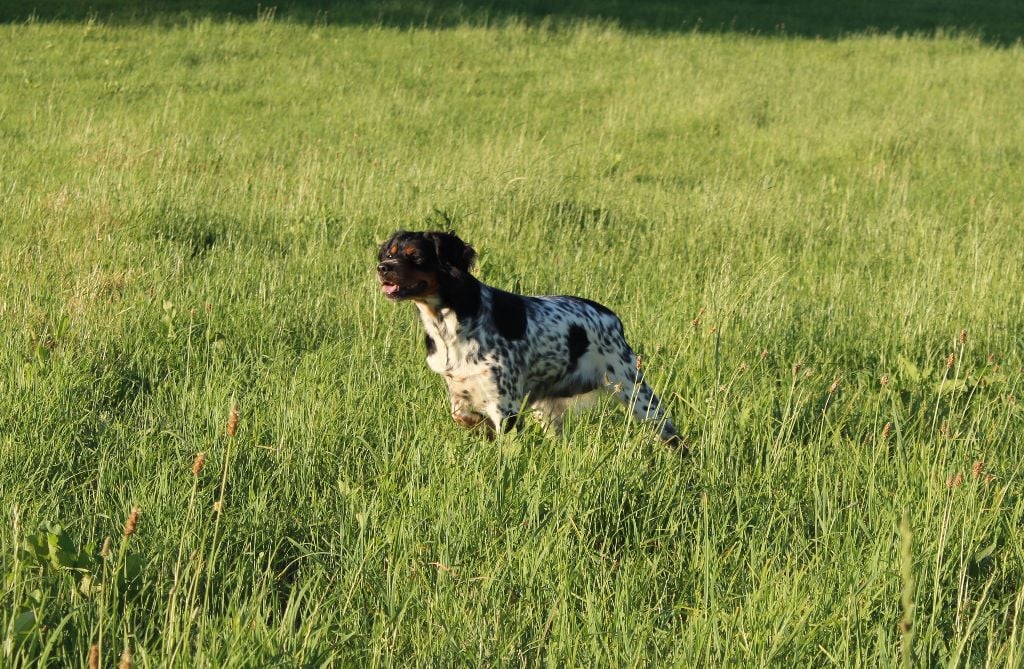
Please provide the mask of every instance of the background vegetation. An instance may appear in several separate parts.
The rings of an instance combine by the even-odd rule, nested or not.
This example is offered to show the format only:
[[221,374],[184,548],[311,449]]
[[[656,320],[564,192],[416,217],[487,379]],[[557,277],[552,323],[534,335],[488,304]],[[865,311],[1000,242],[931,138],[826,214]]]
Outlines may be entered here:
[[[696,31],[668,5],[564,15],[545,20],[541,4],[519,14],[491,4],[484,22],[474,5],[433,6],[442,18],[412,29],[422,8],[386,5],[376,17],[330,20],[343,7],[199,12],[189,6],[35,6],[4,9],[0,35],[0,430],[0,635],[3,666],[110,666],[129,648],[136,666],[512,665],[845,666],[1020,666],[1024,597],[1024,503],[1021,499],[1024,248],[1021,244],[1024,64],[1013,6],[989,3],[970,26],[954,11],[943,32],[921,21],[837,24],[797,5]],[[480,250],[480,278],[511,290],[584,294],[618,310],[653,382],[694,444],[690,459],[675,459],[609,403],[576,417],[560,440],[533,429],[491,444],[450,421],[440,380],[427,370],[413,309],[384,302],[372,274],[376,244],[396,227],[436,226],[447,220]],[[870,27],[914,33],[857,34]]]

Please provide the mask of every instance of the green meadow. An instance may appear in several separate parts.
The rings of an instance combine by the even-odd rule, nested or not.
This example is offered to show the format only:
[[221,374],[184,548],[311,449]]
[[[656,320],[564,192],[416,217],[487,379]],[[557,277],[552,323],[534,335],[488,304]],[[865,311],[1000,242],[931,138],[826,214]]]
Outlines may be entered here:
[[[1024,122],[1024,46],[979,32],[863,30],[843,34],[715,29],[656,30],[598,17],[550,20],[504,15],[483,20],[469,11],[443,24],[316,20],[261,11],[257,17],[176,15],[166,20],[56,15],[0,25],[0,665],[180,667],[320,667],[339,666],[1018,667],[1024,665]],[[693,446],[680,460],[609,400],[571,418],[562,437],[546,436],[536,424],[491,442],[451,421],[442,380],[427,369],[416,310],[383,299],[373,274],[377,246],[394,229],[452,228],[478,249],[481,280],[520,293],[585,295],[617,311],[653,385]]]

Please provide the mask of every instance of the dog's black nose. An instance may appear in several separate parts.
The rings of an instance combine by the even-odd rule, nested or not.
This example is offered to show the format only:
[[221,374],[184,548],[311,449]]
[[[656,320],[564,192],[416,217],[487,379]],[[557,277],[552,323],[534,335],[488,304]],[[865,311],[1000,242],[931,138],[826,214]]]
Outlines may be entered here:
[[377,271],[380,273],[386,272],[388,268],[385,263],[379,263],[377,267]]

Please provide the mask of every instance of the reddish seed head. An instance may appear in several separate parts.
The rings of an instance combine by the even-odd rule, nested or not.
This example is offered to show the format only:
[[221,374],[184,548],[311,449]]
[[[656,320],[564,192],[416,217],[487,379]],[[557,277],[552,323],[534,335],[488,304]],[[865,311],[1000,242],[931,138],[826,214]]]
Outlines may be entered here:
[[141,510],[139,507],[133,507],[125,523],[123,532],[125,537],[129,537],[136,532],[138,520]]
[[206,456],[204,452],[200,452],[196,454],[192,467],[192,472],[194,477],[198,477],[205,463]]
[[963,483],[963,474],[958,472],[954,475],[950,475],[947,479],[946,483],[948,488],[955,488],[960,487]]
[[237,404],[232,404],[226,428],[229,437],[234,437],[236,433],[239,419],[239,413]]
[[961,345],[965,345],[967,341],[967,331],[964,329],[960,331],[959,337],[959,341]]
[[892,426],[891,422],[887,422],[884,426],[881,435],[883,441],[888,439],[891,434]]
[[950,353],[946,359],[946,368],[948,369],[952,368],[956,361],[955,353]]
[[977,459],[973,464],[971,472],[974,479],[980,478],[984,473],[984,462]]
[[828,392],[831,395],[835,393],[838,389],[841,381],[841,377],[836,377],[835,379],[829,387]]
[[887,386],[889,382],[889,378],[888,374],[883,374],[880,379],[880,383],[882,387],[886,387]]

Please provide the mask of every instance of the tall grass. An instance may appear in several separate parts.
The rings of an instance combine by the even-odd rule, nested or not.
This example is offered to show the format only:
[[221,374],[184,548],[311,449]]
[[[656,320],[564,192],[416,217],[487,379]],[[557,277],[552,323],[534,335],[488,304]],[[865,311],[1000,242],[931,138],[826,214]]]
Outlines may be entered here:
[[[1022,244],[1024,133],[1018,108],[1024,73],[1021,47],[998,48],[969,37],[856,36],[836,41],[699,34],[638,35],[590,22],[557,29],[515,24],[434,31],[296,24],[266,19],[255,23],[197,21],[173,27],[38,23],[0,26],[0,419],[0,573],[2,665],[111,666],[125,656],[136,666],[407,665],[1020,666],[1024,581],[1022,463]],[[394,229],[448,221],[480,250],[480,278],[511,290],[584,294],[618,311],[653,383],[695,445],[690,459],[679,461],[608,403],[571,420],[562,440],[533,429],[492,444],[450,422],[441,381],[426,369],[414,314],[380,298],[372,274],[375,244]]]

